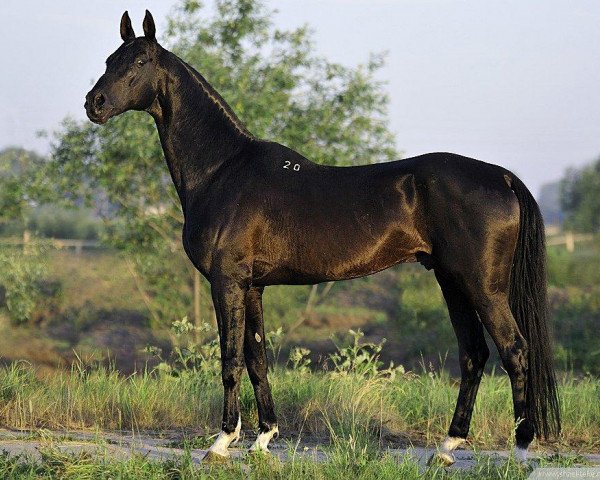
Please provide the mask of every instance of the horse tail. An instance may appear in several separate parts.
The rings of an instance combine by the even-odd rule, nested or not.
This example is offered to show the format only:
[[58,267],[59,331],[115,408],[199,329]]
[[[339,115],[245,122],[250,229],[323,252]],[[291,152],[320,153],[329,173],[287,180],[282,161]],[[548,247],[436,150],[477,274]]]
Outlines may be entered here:
[[520,225],[517,243],[512,266],[509,300],[512,313],[522,334],[528,343],[528,373],[526,387],[526,416],[533,424],[538,437],[558,436],[561,429],[557,384],[553,364],[552,348],[548,323],[549,313],[547,303],[545,234],[543,219],[538,205],[530,192],[520,179],[511,174],[512,180],[511,187],[518,200],[520,207]]

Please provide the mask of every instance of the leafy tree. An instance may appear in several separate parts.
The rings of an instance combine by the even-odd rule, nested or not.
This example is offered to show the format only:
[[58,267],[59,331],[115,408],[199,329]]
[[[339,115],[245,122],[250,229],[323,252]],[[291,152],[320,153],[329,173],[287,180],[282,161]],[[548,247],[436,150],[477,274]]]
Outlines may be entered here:
[[0,288],[3,297],[2,303],[6,308],[10,318],[16,323],[24,323],[30,319],[34,310],[41,298],[41,281],[47,270],[43,254],[43,246],[34,241],[27,244],[23,250],[15,248],[4,248],[0,250]]
[[18,222],[23,225],[27,216],[31,212],[32,202],[31,197],[34,191],[36,196],[42,196],[44,190],[41,186],[35,173],[40,170],[44,160],[41,156],[31,151],[15,147],[11,147],[0,151],[0,228],[8,223]]
[[[25,245],[2,245],[0,251],[0,303],[5,307],[11,319],[18,324],[29,320],[34,309],[40,299],[40,282],[46,271],[41,248],[35,240]],[[43,158],[35,153],[21,148],[12,147],[0,151],[0,230],[4,233],[22,233],[33,208],[31,197],[34,191],[39,196],[43,196],[44,190],[39,183],[36,174],[43,164]]]
[[[209,18],[199,1],[180,2],[168,22],[168,30],[162,43],[199,70],[221,94],[255,135],[278,141],[299,151],[309,158],[322,164],[341,165],[384,161],[397,157],[393,137],[387,127],[387,97],[374,76],[384,60],[375,55],[365,64],[351,69],[314,55],[310,31],[305,27],[290,31],[277,30],[270,21],[271,14],[259,0],[217,0],[215,15]],[[66,120],[56,135],[51,157],[44,174],[61,198],[67,197],[72,201],[83,198],[92,203],[101,191],[112,207],[105,214],[110,224],[105,241],[125,252],[154,320],[169,323],[188,314],[194,272],[181,247],[180,234],[183,219],[177,195],[171,183],[152,119],[148,114],[132,112],[114,119],[101,128],[90,123]],[[204,309],[208,306],[208,295],[203,295]]]
[[561,182],[561,204],[566,214],[565,226],[578,231],[596,233],[600,232],[600,158],[592,164],[581,169],[569,169]]

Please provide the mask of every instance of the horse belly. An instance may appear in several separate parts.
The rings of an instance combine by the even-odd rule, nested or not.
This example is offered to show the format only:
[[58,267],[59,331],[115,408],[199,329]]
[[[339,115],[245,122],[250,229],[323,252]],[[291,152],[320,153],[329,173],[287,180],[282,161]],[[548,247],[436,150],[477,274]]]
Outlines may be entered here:
[[308,284],[362,277],[383,270],[399,263],[416,261],[416,252],[431,250],[416,232],[401,228],[390,228],[385,231],[367,234],[362,229],[355,229],[350,233],[337,229],[325,230],[311,234],[305,231],[287,245],[286,254],[274,258],[270,255],[254,260],[254,283],[259,284]]
[[343,245],[339,244],[337,250],[330,250],[330,255],[322,259],[323,264],[328,266],[327,271],[332,280],[337,280],[365,276],[383,270],[399,263],[412,262],[416,261],[416,253],[427,249],[426,245],[415,235],[403,229],[391,229],[379,236],[369,236],[363,235],[356,238],[346,239]]

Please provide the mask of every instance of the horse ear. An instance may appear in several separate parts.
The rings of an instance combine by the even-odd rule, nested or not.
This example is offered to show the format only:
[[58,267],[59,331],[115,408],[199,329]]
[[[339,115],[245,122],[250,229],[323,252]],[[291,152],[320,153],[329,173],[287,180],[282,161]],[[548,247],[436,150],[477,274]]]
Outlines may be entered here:
[[131,21],[127,11],[125,11],[121,19],[120,28],[120,33],[121,37],[124,42],[135,38],[135,33],[132,27]]
[[155,36],[156,32],[155,24],[152,16],[150,12],[146,9],[145,16],[143,22],[143,28],[145,37],[149,40],[155,41],[156,40]]

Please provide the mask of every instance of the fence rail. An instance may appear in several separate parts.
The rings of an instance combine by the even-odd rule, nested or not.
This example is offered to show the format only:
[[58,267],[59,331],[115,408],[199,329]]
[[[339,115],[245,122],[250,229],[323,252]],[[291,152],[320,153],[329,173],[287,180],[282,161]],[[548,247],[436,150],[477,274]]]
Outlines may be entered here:
[[[547,232],[547,239],[546,244],[549,246],[556,246],[565,245],[568,252],[574,252],[576,243],[587,242],[594,240],[594,235],[590,234],[579,234],[572,232],[565,232],[558,234]],[[48,242],[53,248],[60,249],[74,249],[77,254],[81,253],[83,249],[89,249],[102,248],[103,246],[101,242],[94,240],[66,239],[53,238],[48,239],[43,239],[44,242]],[[26,246],[30,241],[30,234],[26,231],[22,237],[8,237],[0,238],[0,245],[21,246]]]
[[546,243],[548,246],[552,246],[565,245],[568,252],[573,252],[575,249],[575,245],[576,243],[593,241],[595,235],[589,234],[578,234],[571,232],[564,232],[563,234],[552,236],[548,238]]
[[[102,248],[103,246],[99,241],[93,240],[67,239],[52,238],[46,239],[46,238],[41,241],[57,249],[75,249],[76,254],[80,254],[83,249]],[[6,237],[0,239],[0,245],[21,246],[25,249],[31,241],[30,233],[25,232],[22,237]]]

